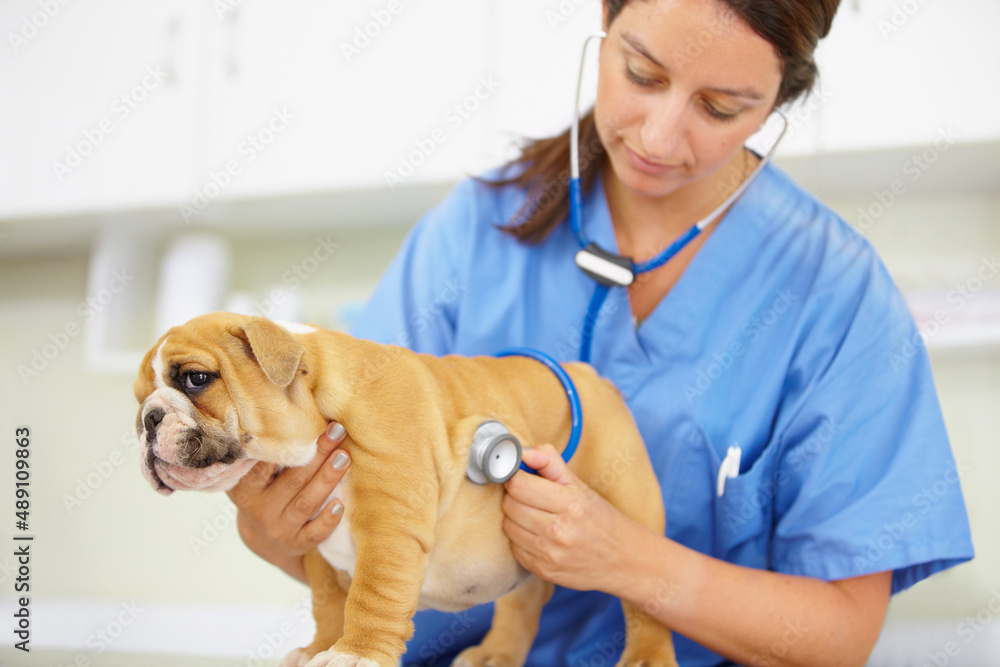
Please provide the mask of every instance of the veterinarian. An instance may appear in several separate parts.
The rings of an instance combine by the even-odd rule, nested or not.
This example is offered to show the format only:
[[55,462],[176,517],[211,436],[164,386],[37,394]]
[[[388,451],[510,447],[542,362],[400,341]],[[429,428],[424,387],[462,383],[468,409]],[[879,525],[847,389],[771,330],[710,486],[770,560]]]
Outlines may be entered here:
[[[620,598],[630,600],[676,631],[679,662],[687,665],[864,665],[879,635],[891,595],[973,556],[966,510],[926,351],[900,294],[873,248],[839,217],[772,165],[765,165],[739,198],[659,268],[639,274],[628,287],[610,287],[592,317],[592,364],[619,387],[634,415],[660,479],[667,513],[666,537],[633,524],[594,493],[602,479],[577,479],[550,446],[525,451],[525,462],[541,474],[518,473],[507,485],[504,528],[522,565],[559,586],[545,611],[528,665],[614,665],[624,640]],[[583,233],[599,247],[641,263],[670,248],[746,182],[761,159],[743,146],[774,111],[808,91],[816,78],[813,49],[830,28],[839,0],[605,0],[598,96],[579,126]],[[516,344],[536,348],[564,362],[580,360],[585,318],[598,286],[573,260],[581,246],[568,221],[569,132],[526,145],[520,159],[479,179],[465,180],[414,226],[371,299],[353,334],[434,354],[487,355]],[[334,423],[313,465],[271,478],[271,467],[261,464],[237,486],[241,535],[253,551],[303,581],[302,555],[333,532],[342,508],[335,503],[310,522],[350,462],[337,446],[346,435]],[[448,664],[462,648],[478,643],[492,618],[488,605],[461,613],[419,612],[405,665]],[[605,475],[628,475],[628,460]]]

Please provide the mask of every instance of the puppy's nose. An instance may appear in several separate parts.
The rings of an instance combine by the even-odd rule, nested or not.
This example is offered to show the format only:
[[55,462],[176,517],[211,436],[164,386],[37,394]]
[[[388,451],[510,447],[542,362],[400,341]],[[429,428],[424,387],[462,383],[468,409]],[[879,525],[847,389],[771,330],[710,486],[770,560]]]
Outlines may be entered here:
[[162,421],[165,415],[164,409],[160,408],[155,408],[150,410],[143,419],[143,424],[147,433],[151,434],[155,433],[158,426]]

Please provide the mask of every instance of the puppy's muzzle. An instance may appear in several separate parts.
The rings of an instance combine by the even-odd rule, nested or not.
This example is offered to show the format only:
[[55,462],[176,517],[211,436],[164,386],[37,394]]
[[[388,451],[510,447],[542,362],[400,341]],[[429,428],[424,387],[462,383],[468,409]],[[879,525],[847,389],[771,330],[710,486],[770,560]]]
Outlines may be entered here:
[[248,459],[239,441],[224,433],[205,433],[188,414],[175,410],[168,410],[158,406],[148,407],[144,406],[137,417],[138,437],[144,448],[142,463],[142,474],[157,492],[167,495],[179,489],[224,490],[232,487],[257,461]]

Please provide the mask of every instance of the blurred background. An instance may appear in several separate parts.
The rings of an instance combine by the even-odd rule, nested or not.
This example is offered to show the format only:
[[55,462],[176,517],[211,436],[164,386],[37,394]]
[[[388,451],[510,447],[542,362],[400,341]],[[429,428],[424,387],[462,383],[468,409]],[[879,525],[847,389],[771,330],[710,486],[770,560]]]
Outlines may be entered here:
[[[152,492],[138,471],[132,385],[141,356],[167,327],[200,312],[225,309],[347,330],[410,226],[459,180],[515,155],[517,138],[553,135],[568,128],[582,38],[600,27],[598,0],[382,1],[161,0],[152,4],[113,0],[3,0],[0,8],[0,305],[0,612],[8,629],[14,608],[14,428],[31,428],[32,655],[12,650],[12,631],[2,630],[0,665],[269,665],[312,637],[308,590],[246,551],[235,529],[234,510],[224,494],[176,494],[167,499]],[[1000,415],[1000,127],[999,3],[994,0],[843,0],[832,31],[816,53],[822,80],[812,95],[789,110],[790,126],[776,162],[875,243],[925,333],[973,527],[978,558],[897,596],[871,665],[1000,665],[1000,536],[997,529]]]

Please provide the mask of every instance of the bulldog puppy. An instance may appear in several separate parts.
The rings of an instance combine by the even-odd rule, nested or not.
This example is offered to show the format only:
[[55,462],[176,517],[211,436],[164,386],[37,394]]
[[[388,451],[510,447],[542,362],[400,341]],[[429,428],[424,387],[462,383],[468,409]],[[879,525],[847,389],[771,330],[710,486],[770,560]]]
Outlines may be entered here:
[[[263,318],[214,312],[169,330],[146,355],[133,390],[141,406],[137,418],[143,473],[155,490],[166,496],[177,489],[228,490],[259,460],[292,467],[308,463],[316,452],[316,437],[332,419],[346,426],[352,466],[335,491],[346,510],[334,535],[305,557],[318,633],[311,645],[287,655],[282,667],[396,667],[413,632],[412,616],[421,607],[455,612],[496,599],[493,625],[482,644],[462,652],[455,665],[518,667],[524,663],[553,586],[529,574],[516,561],[502,527],[502,484],[477,485],[465,477],[474,431],[487,420],[499,421],[526,446],[548,443],[564,448],[572,428],[566,391],[550,368],[526,357],[436,357],[303,325],[281,325]],[[633,418],[614,386],[583,363],[564,365],[576,386],[584,414],[582,437],[568,467],[583,480],[602,480],[595,490],[636,522],[662,535],[665,521],[660,488]],[[623,602],[628,632],[621,665],[676,666],[670,631]]]

